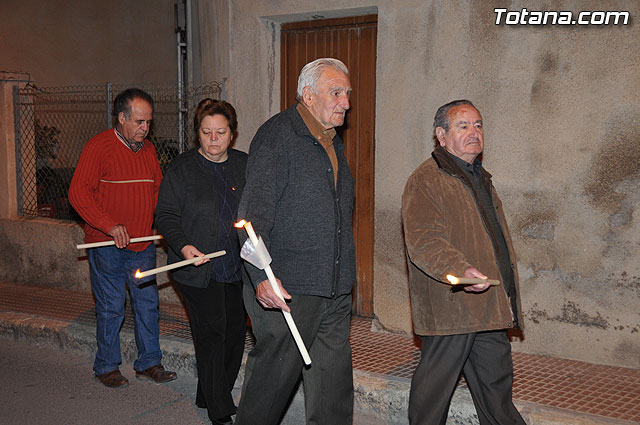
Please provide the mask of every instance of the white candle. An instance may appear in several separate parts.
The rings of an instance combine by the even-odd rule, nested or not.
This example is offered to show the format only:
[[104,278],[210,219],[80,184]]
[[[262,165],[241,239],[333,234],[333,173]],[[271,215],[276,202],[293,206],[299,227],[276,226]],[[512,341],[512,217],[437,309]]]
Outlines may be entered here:
[[451,275],[447,275],[446,277],[449,282],[453,285],[471,285],[488,283],[492,286],[499,285],[501,281],[495,280],[478,278],[458,277]]
[[245,228],[251,241],[254,246],[255,247],[258,243],[258,239],[256,234],[252,226],[251,222],[245,222],[241,225]]
[[135,272],[135,277],[140,279],[141,278],[159,273],[181,267],[187,265],[195,263],[205,258],[210,259],[221,256],[226,254],[226,251],[222,250],[198,257],[181,261],[156,268],[152,269],[142,272],[139,270]]
[[[305,364],[306,365],[311,365],[311,359],[306,348],[299,332],[290,312],[281,310],[287,324],[294,339]],[[242,220],[235,224],[236,227],[244,227],[254,247],[258,245],[258,238],[250,222]],[[264,270],[267,275],[268,279],[273,290],[280,299],[284,301],[284,299],[270,265],[267,265]]]
[[[106,246],[115,245],[115,241],[111,240],[111,241],[96,242],[92,243],[78,244],[77,249],[89,248],[102,247]],[[141,242],[156,240],[163,239],[162,235],[151,235],[153,236],[148,236],[132,238],[130,239],[130,243]]]

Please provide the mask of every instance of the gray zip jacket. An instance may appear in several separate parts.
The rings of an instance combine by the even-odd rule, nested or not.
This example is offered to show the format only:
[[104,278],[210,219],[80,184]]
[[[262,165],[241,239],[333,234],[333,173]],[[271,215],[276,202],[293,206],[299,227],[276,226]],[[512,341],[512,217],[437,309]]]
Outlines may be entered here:
[[[355,279],[355,252],[353,240],[352,221],[354,194],[354,180],[344,155],[344,145],[338,135],[333,139],[338,161],[338,172],[337,189],[334,185],[334,172],[325,148],[311,135],[295,105],[271,118],[260,127],[251,143],[247,166],[246,183],[239,207],[238,219],[251,221],[255,231],[264,241],[273,260],[271,266],[276,276],[290,294],[312,295],[330,298],[350,293]],[[254,287],[268,278],[264,272],[245,262],[247,272]],[[247,238],[246,232],[240,228],[240,239],[241,245]]]

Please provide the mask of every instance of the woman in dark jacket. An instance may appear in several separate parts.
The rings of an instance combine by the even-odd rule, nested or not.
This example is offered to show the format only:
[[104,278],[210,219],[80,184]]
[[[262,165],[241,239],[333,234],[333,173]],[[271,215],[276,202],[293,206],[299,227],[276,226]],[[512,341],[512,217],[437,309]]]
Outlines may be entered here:
[[245,183],[246,153],[229,148],[236,134],[237,118],[234,108],[225,101],[205,99],[197,107],[194,116],[194,129],[198,146],[176,157],[169,166],[160,188],[155,219],[157,227],[169,246],[168,263],[201,256],[215,251],[226,250],[226,255],[210,260],[206,259],[174,271],[172,276],[183,296],[189,315],[195,350],[198,375],[196,406],[207,408],[209,417],[214,424],[229,424],[236,409],[231,394],[241,363],[244,347],[246,320],[242,297],[240,246],[234,223],[240,197]]

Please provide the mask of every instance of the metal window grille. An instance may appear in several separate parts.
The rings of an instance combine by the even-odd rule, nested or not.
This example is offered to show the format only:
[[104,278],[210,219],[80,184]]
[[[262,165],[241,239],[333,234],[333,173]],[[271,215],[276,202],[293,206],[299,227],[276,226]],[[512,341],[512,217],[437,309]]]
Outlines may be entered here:
[[68,191],[75,167],[85,144],[92,137],[113,125],[112,108],[114,98],[121,91],[129,87],[140,87],[154,98],[153,124],[148,138],[154,143],[163,173],[174,157],[189,148],[193,130],[193,111],[202,98],[222,99],[224,95],[224,83],[214,82],[189,86],[175,84],[107,84],[103,86],[83,86],[44,88],[32,86],[14,90],[15,129],[18,215],[26,217],[40,216],[70,220],[81,220],[68,202]]

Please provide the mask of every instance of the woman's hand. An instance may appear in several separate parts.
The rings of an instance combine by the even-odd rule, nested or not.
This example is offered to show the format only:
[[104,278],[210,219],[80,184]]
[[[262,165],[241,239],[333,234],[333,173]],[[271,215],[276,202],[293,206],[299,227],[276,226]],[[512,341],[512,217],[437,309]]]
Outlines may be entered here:
[[[203,257],[205,254],[198,250],[195,246],[191,245],[185,245],[181,250],[182,256],[186,259],[191,259],[197,257]],[[210,261],[209,259],[205,258],[193,264],[196,266],[198,266],[205,263]]]

